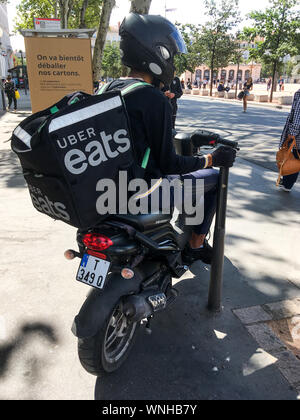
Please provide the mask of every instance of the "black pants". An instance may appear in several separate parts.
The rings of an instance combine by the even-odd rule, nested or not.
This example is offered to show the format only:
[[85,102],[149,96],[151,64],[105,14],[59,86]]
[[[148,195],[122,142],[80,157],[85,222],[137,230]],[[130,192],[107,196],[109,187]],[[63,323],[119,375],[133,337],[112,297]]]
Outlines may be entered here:
[[172,100],[171,104],[172,106],[172,124],[174,130],[175,128],[175,124],[177,112],[178,109],[177,102],[176,100]]
[[11,94],[7,94],[8,100],[8,107],[10,110],[12,103],[13,101],[14,103],[14,108],[16,111],[17,107],[17,101],[15,97],[15,93]]

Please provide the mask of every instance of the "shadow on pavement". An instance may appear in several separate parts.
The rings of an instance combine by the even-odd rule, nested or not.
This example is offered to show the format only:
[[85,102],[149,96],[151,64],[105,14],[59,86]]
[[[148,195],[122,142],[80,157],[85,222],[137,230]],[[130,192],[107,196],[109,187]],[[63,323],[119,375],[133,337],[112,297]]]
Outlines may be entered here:
[[23,176],[22,169],[19,160],[14,152],[10,150],[0,150],[0,177],[1,183],[4,183],[4,186],[10,188],[23,188],[27,186],[27,185]]
[[[238,203],[238,207],[229,206],[227,215],[228,219],[233,218],[241,217],[241,210],[246,210],[253,213],[257,219],[257,224],[264,223],[268,221],[274,222],[274,228],[279,230],[283,226],[290,226],[294,224],[298,226],[300,221],[299,211],[299,200],[300,196],[299,191],[295,188],[289,193],[284,192],[275,187],[278,173],[274,173],[273,182],[268,179],[261,173],[256,172],[252,166],[247,175],[241,173],[235,174],[233,171],[230,175],[230,184],[234,187],[230,189],[230,201],[234,203]],[[280,214],[284,216],[279,218]]]
[[207,303],[209,276],[208,268],[199,262],[190,267],[195,277],[183,279],[175,285],[180,294],[174,305],[165,312],[157,315],[152,324],[153,332],[150,337],[141,329],[131,354],[123,366],[116,372],[97,378],[95,389],[95,400],[252,400],[297,399],[297,392],[290,389],[289,385],[275,366],[276,360],[259,348],[238,319],[233,315],[232,310],[237,307],[255,305],[271,299],[283,298],[279,287],[277,296],[267,296],[251,287],[251,280],[242,275],[234,265],[226,258],[223,297],[224,310],[218,314],[209,312],[206,307]]
[[[25,324],[21,326],[14,339],[6,343],[0,345],[0,380],[10,373],[9,367],[11,364],[15,364],[16,361],[14,357],[15,353],[22,350],[28,343],[34,337],[38,337],[44,340],[45,345],[48,347],[49,343],[56,344],[58,341],[53,327],[44,323],[37,322],[35,323]],[[38,376],[38,371],[35,369],[39,366],[38,359],[32,358],[30,362],[30,366],[28,374],[33,382]]]

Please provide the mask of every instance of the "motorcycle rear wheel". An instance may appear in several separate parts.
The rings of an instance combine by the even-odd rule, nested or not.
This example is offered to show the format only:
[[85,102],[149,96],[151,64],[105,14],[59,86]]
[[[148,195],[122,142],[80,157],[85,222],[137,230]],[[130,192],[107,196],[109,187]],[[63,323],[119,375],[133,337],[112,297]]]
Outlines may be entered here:
[[122,311],[122,304],[120,301],[110,314],[106,321],[96,335],[88,338],[78,339],[78,354],[82,367],[89,373],[98,376],[105,372],[109,373],[118,369],[124,362],[127,358],[132,347],[140,324],[136,322],[130,322]]

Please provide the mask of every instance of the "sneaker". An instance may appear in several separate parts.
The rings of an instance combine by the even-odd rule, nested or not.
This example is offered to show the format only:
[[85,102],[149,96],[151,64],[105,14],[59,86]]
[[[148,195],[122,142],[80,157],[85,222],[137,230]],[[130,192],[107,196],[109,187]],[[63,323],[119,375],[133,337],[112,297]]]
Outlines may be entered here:
[[208,244],[207,240],[205,240],[202,248],[192,249],[188,243],[182,253],[182,258],[183,262],[191,264],[193,262],[197,260],[200,260],[206,264],[211,264],[212,258],[213,248]]
[[285,187],[283,184],[283,179],[281,179],[278,185],[279,188],[286,192],[290,192],[291,191],[291,187],[290,189]]

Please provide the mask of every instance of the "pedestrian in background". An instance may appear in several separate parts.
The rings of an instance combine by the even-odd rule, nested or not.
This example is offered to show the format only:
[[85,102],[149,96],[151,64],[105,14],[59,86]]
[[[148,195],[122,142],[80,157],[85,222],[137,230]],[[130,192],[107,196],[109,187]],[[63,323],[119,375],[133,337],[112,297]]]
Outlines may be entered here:
[[[300,149],[300,88],[294,95],[293,103],[291,109],[290,113],[287,118],[286,123],[283,130],[279,147],[282,147],[288,135],[295,136],[297,149],[293,148],[293,153],[296,159],[299,159]],[[299,172],[289,175],[283,176],[279,183],[278,187],[287,192],[291,191],[292,188],[296,182],[298,178]]]
[[272,79],[270,76],[267,82],[267,91],[271,88],[272,80]]
[[182,96],[183,92],[181,86],[180,80],[176,75],[170,85],[171,86],[166,86],[162,89],[164,93],[169,99],[170,103],[172,107],[172,125],[175,130],[175,124],[178,107],[177,103],[177,99],[178,99]]
[[282,76],[279,82],[279,89],[280,91],[284,91],[284,80]]
[[184,79],[181,79],[181,88],[184,89],[185,89],[185,86]]
[[10,110],[12,103],[13,101],[14,103],[14,109],[16,112],[17,108],[17,100],[15,95],[16,89],[14,82],[12,79],[12,78],[9,74],[4,84],[4,89],[8,99],[8,106],[7,110]]
[[245,83],[244,82],[244,86],[243,107],[243,112],[245,113],[247,109],[247,98],[250,94],[250,92],[253,88],[253,84],[252,77],[249,77]]
[[225,89],[224,83],[222,79],[218,86],[217,91],[220,92],[224,91]]

